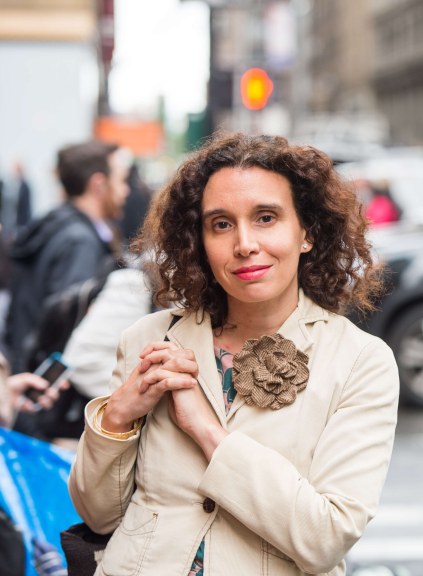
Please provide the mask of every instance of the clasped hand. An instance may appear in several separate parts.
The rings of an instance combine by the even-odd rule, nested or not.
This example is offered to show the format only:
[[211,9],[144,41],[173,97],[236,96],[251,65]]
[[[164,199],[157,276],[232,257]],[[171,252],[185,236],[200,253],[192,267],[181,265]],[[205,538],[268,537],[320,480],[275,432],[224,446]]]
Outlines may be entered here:
[[135,368],[126,382],[112,394],[103,416],[102,427],[111,432],[120,432],[129,430],[136,419],[145,415],[157,404],[164,394],[169,394],[169,410],[170,416],[177,426],[191,437],[203,450],[209,460],[220,440],[226,435],[226,431],[221,427],[216,415],[205,398],[197,382],[198,368],[194,353],[190,350],[180,349],[173,343],[160,341],[149,344],[140,354],[140,362]]

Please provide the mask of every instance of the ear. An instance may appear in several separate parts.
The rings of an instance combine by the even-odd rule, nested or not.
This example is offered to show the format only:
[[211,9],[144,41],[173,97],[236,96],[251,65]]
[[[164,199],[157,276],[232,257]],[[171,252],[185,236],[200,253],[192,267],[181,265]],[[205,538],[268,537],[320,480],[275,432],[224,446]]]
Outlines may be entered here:
[[310,251],[313,247],[313,242],[309,241],[306,236],[306,238],[302,241],[301,247],[301,251],[302,253],[306,253]]
[[96,193],[102,193],[105,188],[107,184],[107,179],[106,175],[100,172],[92,174],[87,183],[87,190],[90,190]]

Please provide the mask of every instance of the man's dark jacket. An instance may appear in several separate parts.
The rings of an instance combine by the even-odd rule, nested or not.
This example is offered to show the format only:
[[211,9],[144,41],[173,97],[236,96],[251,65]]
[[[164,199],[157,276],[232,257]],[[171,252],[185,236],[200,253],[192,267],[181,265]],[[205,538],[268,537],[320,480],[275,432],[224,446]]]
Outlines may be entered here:
[[11,365],[13,373],[26,369],[26,353],[28,345],[42,318],[42,307],[47,297],[63,291],[73,285],[94,277],[106,274],[113,268],[115,261],[111,245],[101,239],[92,221],[83,213],[70,203],[66,203],[40,219],[33,222],[21,232],[12,246],[11,255],[14,268],[12,284],[12,299],[8,321],[7,331]]

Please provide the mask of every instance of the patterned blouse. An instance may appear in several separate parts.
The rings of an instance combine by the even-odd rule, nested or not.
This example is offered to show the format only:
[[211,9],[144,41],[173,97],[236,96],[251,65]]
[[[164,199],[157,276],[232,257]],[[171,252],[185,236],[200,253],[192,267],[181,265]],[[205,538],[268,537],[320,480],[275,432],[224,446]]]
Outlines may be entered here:
[[[221,379],[226,413],[227,415],[236,395],[236,391],[232,382],[232,372],[233,354],[215,346],[214,349],[215,357],[218,370]],[[203,576],[204,546],[204,539],[200,545],[188,576]]]

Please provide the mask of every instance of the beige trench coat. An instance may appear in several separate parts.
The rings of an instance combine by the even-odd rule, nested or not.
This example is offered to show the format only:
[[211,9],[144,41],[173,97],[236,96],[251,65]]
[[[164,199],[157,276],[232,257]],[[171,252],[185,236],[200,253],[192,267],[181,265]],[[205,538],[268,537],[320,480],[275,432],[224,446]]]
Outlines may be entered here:
[[[177,346],[194,350],[199,367],[199,384],[221,423],[230,433],[217,448],[210,463],[192,440],[174,425],[168,414],[168,400],[165,396],[149,415],[141,436],[122,441],[109,438],[97,433],[92,426],[92,417],[101,399],[92,400],[86,411],[87,423],[70,477],[70,492],[78,512],[95,531],[105,533],[115,530],[95,576],[187,576],[200,542],[206,539],[204,576],[297,576],[303,574],[343,575],[345,571],[344,556],[361,535],[376,510],[391,454],[397,415],[398,372],[391,350],[380,340],[360,330],[344,317],[327,312],[301,294],[298,307],[280,329],[280,333],[309,355],[310,378],[307,387],[291,405],[276,411],[249,406],[239,394],[226,417],[221,385],[214,358],[212,330],[207,316],[200,325],[193,316],[183,316],[166,334]],[[148,342],[163,340],[172,317],[170,310],[144,317],[124,333],[117,354],[117,364],[112,379],[113,389],[126,379],[138,360],[139,353]]]

